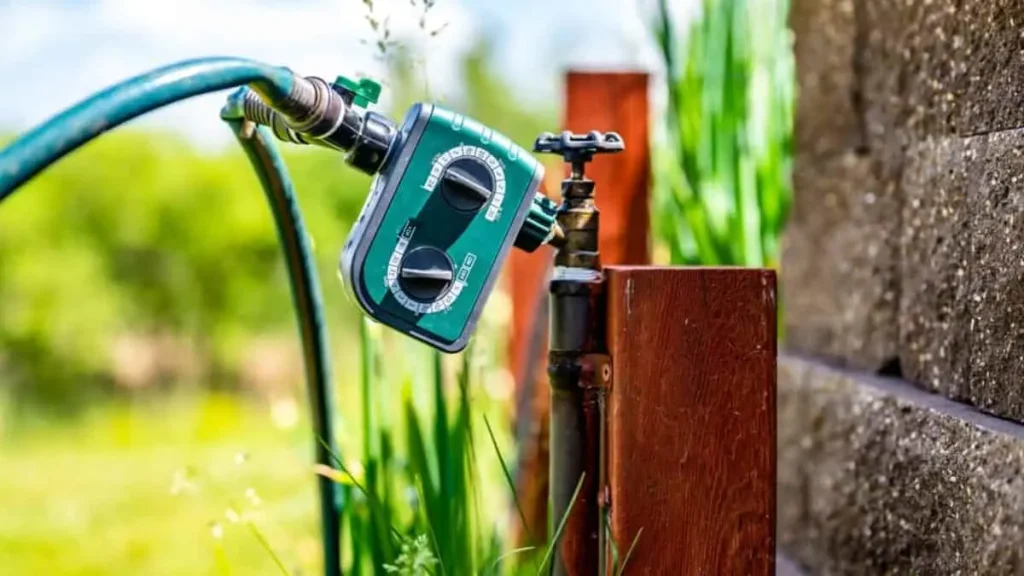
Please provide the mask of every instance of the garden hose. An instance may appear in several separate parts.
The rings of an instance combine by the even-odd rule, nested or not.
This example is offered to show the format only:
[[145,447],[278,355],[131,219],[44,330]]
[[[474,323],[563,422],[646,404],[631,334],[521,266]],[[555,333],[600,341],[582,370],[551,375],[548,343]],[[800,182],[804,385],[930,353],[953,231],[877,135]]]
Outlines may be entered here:
[[[194,96],[244,85],[264,99],[292,125],[314,130],[321,119],[316,116],[322,94],[314,83],[296,75],[288,69],[243,59],[219,57],[184,61],[137,76],[100,92],[70,108],[20,137],[0,152],[0,202],[6,199],[22,184],[75,149],[103,133],[145,113]],[[262,184],[273,215],[283,249],[301,334],[315,439],[317,463],[330,466],[336,452],[332,427],[333,417],[330,365],[319,281],[293,187],[282,160],[272,143],[269,130],[246,124],[239,100],[232,98],[222,112],[222,118],[230,125],[250,160]],[[318,481],[322,520],[325,575],[336,576],[340,573],[340,533],[341,493],[330,479],[319,477]]]
[[100,92],[72,107],[22,136],[0,152],[0,202],[22,184],[49,165],[93,138],[129,120],[159,108],[194,96],[247,84],[271,102],[289,104],[299,94],[295,94],[295,75],[288,69],[243,59],[218,57],[190,60],[160,68],[125,81]]
[[[225,115],[224,119],[231,128],[249,159],[261,183],[274,217],[280,242],[285,252],[285,260],[295,308],[297,312],[310,400],[315,438],[316,463],[330,465],[337,454],[333,430],[330,356],[319,281],[315,264],[291,179],[267,129],[254,126],[248,131],[245,121]],[[331,479],[318,474],[324,546],[324,562],[327,567],[340,566],[340,518],[343,494]]]

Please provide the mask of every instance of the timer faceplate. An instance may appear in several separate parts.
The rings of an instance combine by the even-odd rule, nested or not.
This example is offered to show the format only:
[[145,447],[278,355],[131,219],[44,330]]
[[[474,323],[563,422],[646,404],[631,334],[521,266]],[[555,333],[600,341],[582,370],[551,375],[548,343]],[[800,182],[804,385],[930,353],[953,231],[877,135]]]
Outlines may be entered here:
[[[361,306],[373,319],[447,352],[456,352],[464,348],[538,190],[544,171],[539,162],[504,136],[471,119],[436,106],[417,104],[408,112],[397,141],[343,250],[341,268],[347,285]],[[419,261],[430,255],[430,267]]]

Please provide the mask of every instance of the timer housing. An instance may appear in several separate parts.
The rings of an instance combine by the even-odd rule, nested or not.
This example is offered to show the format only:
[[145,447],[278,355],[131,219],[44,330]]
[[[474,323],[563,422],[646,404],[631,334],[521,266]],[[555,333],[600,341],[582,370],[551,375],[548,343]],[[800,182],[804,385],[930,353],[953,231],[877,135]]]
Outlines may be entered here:
[[544,173],[541,163],[505,136],[472,119],[434,105],[417,103],[409,110],[375,180],[364,207],[342,251],[340,266],[345,285],[359,305],[373,319],[451,354],[465,348],[507,256],[530,213]]

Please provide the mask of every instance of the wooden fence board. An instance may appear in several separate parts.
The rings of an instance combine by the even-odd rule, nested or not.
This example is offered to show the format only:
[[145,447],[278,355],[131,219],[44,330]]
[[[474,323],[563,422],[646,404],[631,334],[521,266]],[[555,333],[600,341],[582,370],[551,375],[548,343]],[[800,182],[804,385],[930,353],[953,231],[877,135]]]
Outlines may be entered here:
[[759,576],[773,574],[775,557],[775,481],[776,285],[774,272],[762,269],[615,267],[609,268],[607,341],[611,352],[613,377],[608,406],[608,479],[613,537],[620,551],[627,549],[639,531],[643,530],[630,562],[629,574],[736,574]]

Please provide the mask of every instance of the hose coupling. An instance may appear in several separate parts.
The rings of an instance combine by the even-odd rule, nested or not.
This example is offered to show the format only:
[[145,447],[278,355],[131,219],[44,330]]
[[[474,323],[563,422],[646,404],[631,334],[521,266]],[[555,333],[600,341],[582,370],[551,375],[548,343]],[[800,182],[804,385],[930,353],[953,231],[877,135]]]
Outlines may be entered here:
[[364,89],[363,84],[341,83],[330,84],[321,78],[296,76],[291,93],[283,100],[269,103],[259,94],[250,90],[246,92],[243,102],[244,117],[252,122],[270,127],[277,138],[283,141],[299,144],[314,144],[346,152],[346,162],[367,174],[376,174],[385,162],[398,133],[396,124],[382,115],[359,109],[358,105],[367,102],[362,92],[353,93],[353,86]]

